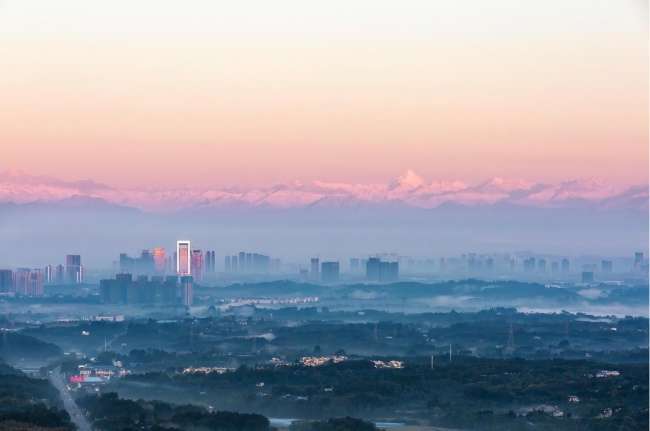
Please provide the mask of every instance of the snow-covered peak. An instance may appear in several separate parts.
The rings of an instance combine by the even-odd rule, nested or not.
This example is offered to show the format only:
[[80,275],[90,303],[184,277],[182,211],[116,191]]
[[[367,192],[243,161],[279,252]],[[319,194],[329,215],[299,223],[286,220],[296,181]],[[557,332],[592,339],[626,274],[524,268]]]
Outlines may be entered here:
[[371,184],[329,183],[318,181],[312,181],[306,184],[296,181],[265,187],[234,187],[221,189],[192,186],[168,188],[161,186],[154,188],[148,187],[120,188],[103,185],[90,180],[68,182],[46,177],[34,176],[15,170],[0,173],[0,202],[47,202],[56,203],[69,199],[66,203],[77,203],[81,205],[97,204],[103,200],[111,204],[124,205],[150,211],[160,211],[199,208],[240,208],[258,206],[288,208],[329,205],[355,207],[362,205],[391,205],[396,202],[405,205],[424,208],[433,208],[443,204],[456,203],[467,205],[488,205],[501,202],[516,205],[550,208],[588,204],[592,209],[594,204],[604,208],[648,208],[648,186],[644,185],[620,191],[595,178],[581,179],[550,184],[534,184],[518,179],[492,178],[476,186],[469,187],[461,182],[428,182],[410,169],[390,184]]
[[506,179],[497,177],[493,177],[476,187],[476,190],[509,192],[515,190],[527,190],[531,188],[533,184],[520,179]]
[[408,170],[398,178],[390,185],[390,189],[402,188],[414,189],[421,187],[425,184],[425,180],[414,172],[413,170]]

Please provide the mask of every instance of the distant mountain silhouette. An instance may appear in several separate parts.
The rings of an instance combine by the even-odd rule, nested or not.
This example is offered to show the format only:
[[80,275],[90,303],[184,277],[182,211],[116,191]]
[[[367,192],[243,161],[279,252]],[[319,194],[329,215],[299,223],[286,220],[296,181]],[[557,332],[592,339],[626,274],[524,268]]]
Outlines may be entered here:
[[264,208],[301,208],[322,209],[389,208],[404,207],[445,209],[459,205],[473,207],[508,203],[515,206],[545,208],[624,209],[648,211],[648,185],[640,185],[624,190],[618,190],[595,178],[571,180],[554,184],[532,183],[517,179],[492,178],[476,186],[469,186],[461,182],[428,182],[414,172],[409,170],[389,184],[352,184],[315,181],[305,184],[296,181],[265,188],[248,189],[235,187],[220,190],[194,187],[166,189],[152,188],[117,188],[87,180],[68,182],[42,176],[33,176],[20,171],[7,171],[0,174],[0,202],[30,203],[34,202],[51,203],[76,207],[99,207],[112,205],[137,208],[144,211],[167,212],[185,209],[213,209],[218,210]]

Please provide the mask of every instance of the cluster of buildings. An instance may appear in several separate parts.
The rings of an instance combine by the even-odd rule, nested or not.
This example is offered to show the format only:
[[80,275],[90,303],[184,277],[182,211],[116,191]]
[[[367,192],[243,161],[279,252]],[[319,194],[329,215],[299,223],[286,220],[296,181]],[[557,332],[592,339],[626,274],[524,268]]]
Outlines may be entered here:
[[152,253],[147,249],[142,251],[140,257],[130,257],[125,253],[120,253],[119,260],[114,262],[114,269],[118,269],[120,272],[140,275],[145,274],[159,277],[163,277],[181,273],[192,276],[195,281],[199,283],[203,280],[204,275],[216,273],[216,256],[214,251],[207,250],[204,255],[202,250],[198,249],[190,249],[190,241],[178,241],[176,251],[171,255],[166,255],[164,248],[154,248]]
[[[161,274],[151,276],[145,275],[138,275],[134,278],[132,274],[123,272],[110,279],[100,280],[100,301],[111,304],[146,305],[167,305],[180,304],[190,307],[193,303],[193,288],[195,276],[201,281],[205,261],[201,250],[195,250],[191,249],[190,241],[177,241],[177,248],[174,254],[174,275],[164,275],[168,269],[164,263],[169,261],[165,256],[164,249],[154,249],[159,251],[151,256],[146,249],[138,260],[131,260],[123,253],[120,258],[124,256],[125,270],[131,265],[146,264],[149,269],[156,269],[156,255],[161,265]],[[208,267],[213,268],[214,251],[210,251],[206,253]]]
[[399,361],[393,360],[386,362],[385,362],[378,360],[372,360],[373,364],[374,362],[375,368],[388,368],[399,369],[403,368],[403,361]]
[[225,256],[224,263],[224,272],[229,273],[267,274],[272,272],[276,272],[280,271],[281,259],[271,259],[269,255],[258,253],[244,252],[240,252],[237,254]]
[[14,271],[7,269],[0,269],[0,294],[15,294],[25,296],[40,296],[44,294],[43,289],[45,284],[58,283],[78,284],[84,282],[84,268],[81,264],[81,255],[66,255],[66,266],[59,264],[53,269],[51,265],[47,265],[44,269],[38,268],[19,268]]
[[330,361],[334,363],[345,361],[348,359],[346,356],[334,356],[330,357],[302,357],[299,362],[305,366],[320,366]]

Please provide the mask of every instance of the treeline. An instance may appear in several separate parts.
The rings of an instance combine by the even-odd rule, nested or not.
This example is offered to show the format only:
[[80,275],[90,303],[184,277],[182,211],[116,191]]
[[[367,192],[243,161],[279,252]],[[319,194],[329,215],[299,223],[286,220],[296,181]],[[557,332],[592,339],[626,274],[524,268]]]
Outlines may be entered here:
[[6,365],[0,365],[0,431],[5,430],[45,429],[58,431],[74,429],[68,414],[64,409],[59,409],[60,403],[58,391],[45,379],[32,379],[21,372]]
[[4,358],[10,364],[22,359],[33,360],[43,360],[51,358],[60,358],[63,354],[62,349],[57,345],[40,340],[34,337],[15,332],[5,332],[0,339],[0,356]]
[[326,421],[294,421],[290,426],[289,430],[292,431],[376,431],[377,427],[373,424],[356,418],[345,417],[343,418],[332,418]]
[[[509,423],[508,411],[525,409],[535,405],[553,405],[577,418],[593,418],[607,408],[619,409],[617,415],[634,416],[648,407],[648,369],[646,364],[618,364],[619,377],[596,378],[595,373],[602,369],[611,369],[610,364],[570,360],[541,360],[531,361],[520,359],[497,360],[464,357],[451,364],[435,364],[432,370],[428,364],[407,363],[404,369],[377,369],[372,362],[362,360],[331,363],[316,367],[294,366],[239,367],[236,371],[223,373],[169,375],[165,373],[131,375],[117,381],[114,387],[124,395],[134,398],[145,396],[158,388],[172,400],[176,397],[195,403],[208,403],[222,409],[261,413],[271,417],[292,417],[308,419],[325,419],[331,417],[352,416],[382,420],[403,416],[406,410],[411,419],[452,427],[464,428],[487,423]],[[568,403],[569,394],[579,396],[581,403]],[[548,418],[549,423],[559,424],[558,419]]]
[[188,431],[197,430],[226,431],[271,431],[269,419],[259,414],[253,414],[224,411],[210,412],[206,408],[190,405],[174,405],[158,401],[131,400],[119,398],[117,393],[112,392],[99,395],[91,395],[82,397],[77,400],[78,405],[88,411],[95,427],[107,431],[123,431],[147,428],[160,431],[169,431],[179,429]]

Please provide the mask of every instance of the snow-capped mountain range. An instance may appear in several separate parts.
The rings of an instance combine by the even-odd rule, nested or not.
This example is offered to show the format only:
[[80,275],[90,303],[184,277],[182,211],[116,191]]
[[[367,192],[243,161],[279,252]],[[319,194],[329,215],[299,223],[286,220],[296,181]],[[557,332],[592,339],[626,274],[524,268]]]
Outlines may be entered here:
[[353,184],[313,181],[307,184],[296,182],[255,189],[214,189],[191,187],[171,189],[143,188],[116,188],[89,180],[68,182],[48,177],[34,176],[18,171],[7,171],[0,174],[0,202],[11,202],[19,204],[35,202],[74,206],[96,206],[117,205],[137,208],[144,211],[171,211],[183,209],[237,209],[257,207],[276,208],[356,208],[390,206],[406,206],[422,208],[434,208],[446,203],[452,203],[468,206],[491,205],[500,203],[541,208],[583,207],[609,209],[624,208],[648,211],[648,184],[641,185],[622,190],[610,186],[595,178],[566,181],[554,184],[531,183],[521,180],[493,178],[473,187],[458,181],[452,182],[429,182],[410,170],[389,184]]

